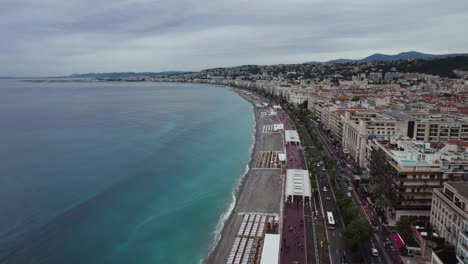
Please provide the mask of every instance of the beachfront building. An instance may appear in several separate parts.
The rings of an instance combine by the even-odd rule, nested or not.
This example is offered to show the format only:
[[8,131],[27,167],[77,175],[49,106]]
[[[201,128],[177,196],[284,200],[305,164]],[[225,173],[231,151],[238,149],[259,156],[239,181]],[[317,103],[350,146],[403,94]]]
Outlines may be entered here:
[[285,192],[286,200],[291,203],[299,202],[304,203],[309,201],[311,196],[311,187],[309,178],[309,174],[308,170],[292,169],[288,169],[286,173],[286,185]]
[[291,89],[290,91],[289,89],[287,96],[288,102],[289,102],[294,105],[299,105],[305,102],[307,102],[308,98],[308,94],[307,91],[303,90],[295,89]]
[[442,188],[444,182],[451,181],[468,181],[468,150],[463,145],[447,144],[442,147],[441,144],[434,144],[441,149],[432,148],[430,143],[411,140],[407,138],[391,138],[390,140],[378,139],[369,140],[368,155],[369,172],[373,186],[383,185],[384,194],[390,203],[391,214],[390,217],[395,218],[398,222],[401,217],[408,217],[411,219],[421,218],[423,220],[429,218],[432,201],[432,192],[434,188]]
[[386,138],[398,136],[407,136],[409,129],[409,121],[414,120],[416,118],[397,112],[380,112],[362,110],[364,111],[345,112],[343,127],[343,137],[342,144],[344,153],[350,156],[355,163],[361,167],[367,168],[367,140],[370,138]]
[[468,219],[468,182],[445,182],[442,189],[434,189],[433,194],[432,204],[430,217],[430,221],[433,226],[438,232],[439,236],[443,237],[448,242],[455,246],[457,245],[459,239],[459,235],[465,231],[464,224]]
[[300,144],[300,139],[297,131],[295,130],[285,130],[285,139],[286,145],[290,145],[291,144],[299,146]]

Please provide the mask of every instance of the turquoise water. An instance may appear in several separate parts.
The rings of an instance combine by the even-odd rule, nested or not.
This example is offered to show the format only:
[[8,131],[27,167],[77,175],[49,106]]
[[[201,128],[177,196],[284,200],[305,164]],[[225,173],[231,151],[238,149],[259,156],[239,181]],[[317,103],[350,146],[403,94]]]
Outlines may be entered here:
[[254,121],[250,104],[226,89],[204,85],[153,83],[29,83],[0,79],[0,263],[198,263],[206,254],[212,242],[219,218],[232,201],[232,192],[245,169],[253,139]]

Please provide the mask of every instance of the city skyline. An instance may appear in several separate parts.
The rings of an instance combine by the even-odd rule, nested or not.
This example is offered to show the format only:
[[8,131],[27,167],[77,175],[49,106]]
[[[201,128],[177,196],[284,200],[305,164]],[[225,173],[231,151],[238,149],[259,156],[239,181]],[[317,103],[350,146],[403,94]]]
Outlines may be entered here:
[[258,64],[262,65],[314,61],[324,61],[341,58],[357,59],[376,53],[395,54],[412,50],[428,53],[439,54],[464,52],[468,42],[463,23],[468,15],[468,3],[464,1],[451,1],[450,5],[441,1],[414,1],[407,3],[400,1],[387,2],[361,1],[352,4],[342,1],[267,1],[248,2],[244,1],[225,1],[221,3],[208,1],[181,1],[163,2],[141,1],[106,1],[97,3],[88,1],[69,1],[65,3],[53,0],[39,2],[24,0],[4,2],[0,15],[0,30],[4,40],[0,45],[0,76],[61,76],[76,73],[93,72],[182,70],[197,71],[208,68],[236,66],[246,64]]

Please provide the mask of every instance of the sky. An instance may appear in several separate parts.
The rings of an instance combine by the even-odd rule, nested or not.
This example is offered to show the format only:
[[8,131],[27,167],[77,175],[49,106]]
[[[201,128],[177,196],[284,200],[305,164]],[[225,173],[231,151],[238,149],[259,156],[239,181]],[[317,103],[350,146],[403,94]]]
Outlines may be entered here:
[[196,71],[208,68],[237,66],[247,64],[259,64],[300,63],[310,61],[323,61],[340,58],[359,59],[375,53],[395,54],[406,51],[416,51],[438,54],[468,52],[468,36],[466,28],[468,21],[468,0],[395,0],[391,1],[369,0],[289,0],[285,1],[267,0],[93,0],[0,0],[0,76],[61,76],[77,73],[99,72],[188,70]]

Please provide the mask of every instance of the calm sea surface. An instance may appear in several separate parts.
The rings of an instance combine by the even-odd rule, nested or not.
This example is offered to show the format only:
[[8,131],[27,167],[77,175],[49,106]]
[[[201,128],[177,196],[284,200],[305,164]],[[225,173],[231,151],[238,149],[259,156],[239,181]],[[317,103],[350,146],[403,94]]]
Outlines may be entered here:
[[0,263],[198,263],[206,254],[213,240],[215,230],[220,217],[232,201],[232,193],[249,159],[249,152],[253,142],[254,120],[251,106],[237,95],[223,88],[190,84],[144,83],[32,83],[0,78]]

